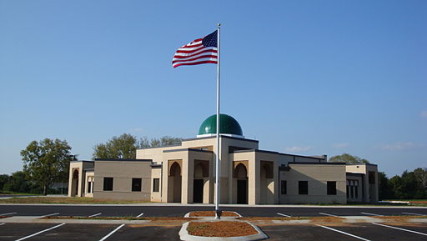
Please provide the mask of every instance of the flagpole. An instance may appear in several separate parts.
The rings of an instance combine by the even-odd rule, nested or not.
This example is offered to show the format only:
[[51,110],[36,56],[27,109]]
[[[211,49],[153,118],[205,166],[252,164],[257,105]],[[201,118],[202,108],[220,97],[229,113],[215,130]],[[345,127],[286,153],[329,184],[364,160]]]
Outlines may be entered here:
[[217,99],[216,122],[216,179],[215,194],[216,192],[215,207],[216,219],[220,219],[221,213],[220,208],[219,210],[220,196],[220,158],[221,154],[220,141],[220,30],[221,24],[218,24],[217,35],[217,86],[216,95]]

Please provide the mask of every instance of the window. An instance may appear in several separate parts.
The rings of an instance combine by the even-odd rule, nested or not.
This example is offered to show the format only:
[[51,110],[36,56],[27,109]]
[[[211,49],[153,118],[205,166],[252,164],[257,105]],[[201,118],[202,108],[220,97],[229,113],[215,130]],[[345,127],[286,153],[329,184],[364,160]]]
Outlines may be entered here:
[[307,195],[308,193],[308,181],[299,181],[299,194],[302,195]]
[[337,193],[336,186],[336,182],[334,181],[328,181],[327,184],[327,195],[336,195]]
[[153,192],[159,192],[159,178],[154,178],[153,181]]
[[104,177],[103,188],[104,191],[112,191],[113,189],[113,178],[111,177]]
[[347,198],[350,199],[358,199],[359,180],[347,180]]
[[354,190],[354,194],[356,195],[354,195],[357,200],[358,198],[358,191],[359,181],[358,180],[354,180],[354,188],[353,186]]
[[369,183],[370,184],[375,184],[375,172],[370,172],[368,173],[369,177],[368,175]]
[[140,178],[132,178],[132,192],[140,192],[142,190],[141,185],[142,187],[141,183],[142,185],[142,179]]
[[281,182],[281,192],[282,196],[283,194],[287,194],[287,181],[283,180]]
[[87,193],[93,193],[93,187],[94,181],[94,177],[90,176],[89,176],[87,180],[88,180],[87,183]]

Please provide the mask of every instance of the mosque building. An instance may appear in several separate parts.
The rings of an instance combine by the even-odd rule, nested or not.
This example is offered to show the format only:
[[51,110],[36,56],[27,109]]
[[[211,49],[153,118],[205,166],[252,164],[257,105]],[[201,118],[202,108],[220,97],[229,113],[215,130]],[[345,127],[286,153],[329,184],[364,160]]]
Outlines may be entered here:
[[[378,174],[377,165],[368,164],[327,163],[327,156],[306,156],[289,154],[259,149],[259,141],[245,138],[240,124],[232,117],[221,113],[220,118],[220,199],[220,204],[321,204],[374,203],[378,201]],[[69,190],[68,196],[90,197],[101,199],[111,199],[134,200],[169,203],[214,203],[215,193],[216,125],[216,114],[206,119],[201,125],[196,138],[183,140],[181,145],[141,149],[137,150],[136,159],[97,159],[93,161],[74,161],[70,163]]]

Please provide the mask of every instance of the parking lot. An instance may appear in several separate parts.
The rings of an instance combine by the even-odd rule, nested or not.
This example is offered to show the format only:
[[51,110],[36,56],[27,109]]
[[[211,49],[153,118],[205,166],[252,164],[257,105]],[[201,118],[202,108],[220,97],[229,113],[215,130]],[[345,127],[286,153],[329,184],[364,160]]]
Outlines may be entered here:
[[[212,206],[145,206],[141,205],[129,206],[112,206],[105,205],[83,206],[69,205],[65,206],[57,205],[0,205],[0,216],[7,217],[0,219],[0,240],[180,240],[178,233],[182,222],[163,223],[144,221],[137,223],[131,223],[125,220],[117,220],[100,223],[72,223],[61,220],[49,220],[50,224],[40,218],[52,216],[111,217],[183,217],[186,212],[193,211],[212,210]],[[351,216],[364,218],[369,221],[360,222],[322,223],[285,223],[269,221],[250,221],[259,226],[269,237],[269,240],[376,240],[427,240],[427,223],[423,217],[427,215],[427,208],[390,208],[342,207],[288,207],[284,206],[270,207],[252,207],[226,206],[225,210],[235,211],[245,217],[308,217],[335,217],[342,218]],[[406,221],[389,223],[385,222],[378,223],[368,220],[390,215],[403,217],[418,216],[418,221]]]

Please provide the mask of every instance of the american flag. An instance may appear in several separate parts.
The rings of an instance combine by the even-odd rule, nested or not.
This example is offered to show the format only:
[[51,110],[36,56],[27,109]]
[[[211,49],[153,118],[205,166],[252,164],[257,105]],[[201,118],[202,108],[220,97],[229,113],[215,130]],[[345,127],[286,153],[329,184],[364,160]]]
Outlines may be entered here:
[[208,63],[212,63],[217,64],[218,62],[217,34],[215,30],[214,32],[202,38],[197,39],[188,44],[181,47],[177,50],[173,58],[172,65],[175,68],[182,65],[195,65]]

